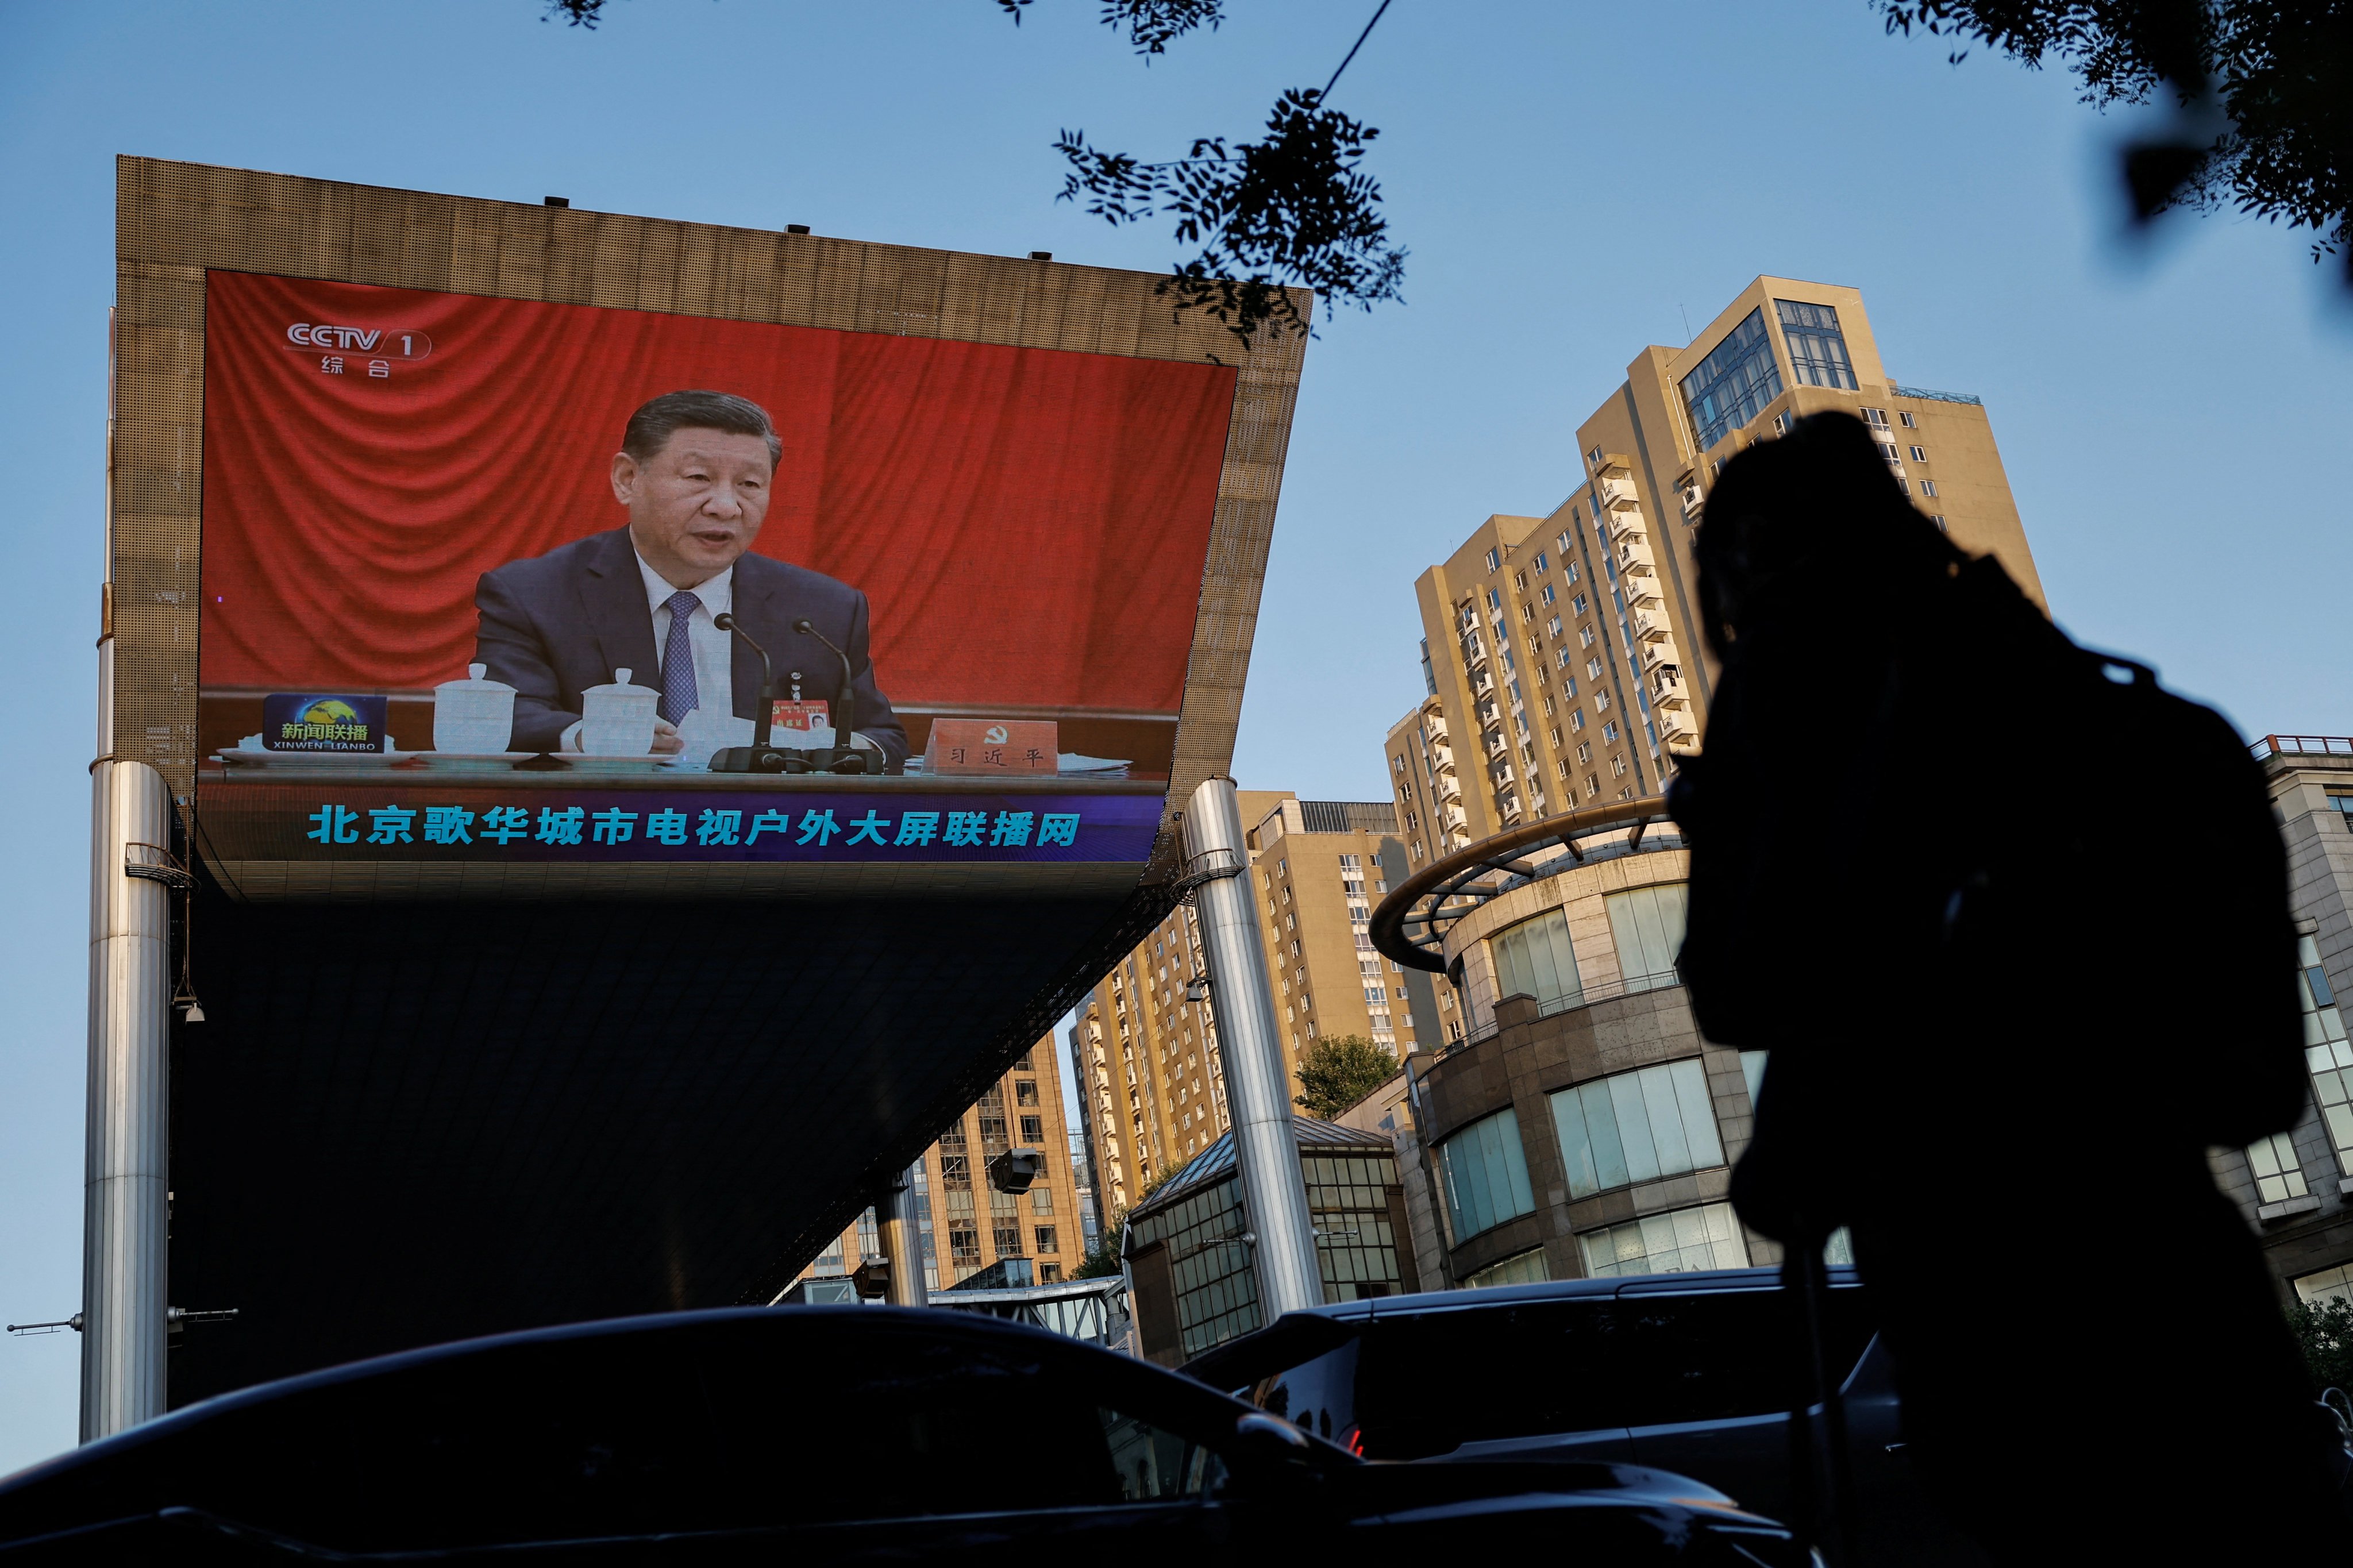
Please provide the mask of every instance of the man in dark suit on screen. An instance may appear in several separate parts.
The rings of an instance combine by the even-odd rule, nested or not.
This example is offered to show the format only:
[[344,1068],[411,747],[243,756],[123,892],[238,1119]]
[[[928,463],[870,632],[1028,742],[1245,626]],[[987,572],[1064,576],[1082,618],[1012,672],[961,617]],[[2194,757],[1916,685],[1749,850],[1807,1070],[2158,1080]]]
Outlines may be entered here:
[[478,660],[517,690],[512,746],[521,751],[579,751],[583,691],[628,668],[633,682],[660,690],[654,752],[675,754],[684,745],[678,725],[697,708],[754,720],[762,672],[758,654],[715,622],[728,614],[774,658],[781,697],[794,681],[807,697],[835,700],[840,661],[821,643],[795,630],[801,619],[848,654],[854,677],[856,743],[876,749],[888,771],[897,772],[909,752],[906,733],[877,684],[868,654],[869,606],[864,593],[814,571],[746,552],[763,523],[782,446],[761,406],[728,393],[682,390],[652,399],[632,415],[610,468],[614,496],[628,511],[628,524],[486,573],[478,583]]

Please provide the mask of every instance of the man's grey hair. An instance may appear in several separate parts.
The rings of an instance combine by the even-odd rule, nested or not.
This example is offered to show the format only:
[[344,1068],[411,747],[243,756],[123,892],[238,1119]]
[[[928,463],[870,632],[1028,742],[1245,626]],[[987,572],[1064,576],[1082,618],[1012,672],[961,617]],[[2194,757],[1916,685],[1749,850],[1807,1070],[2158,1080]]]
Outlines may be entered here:
[[773,467],[781,461],[781,442],[766,412],[757,404],[734,395],[707,390],[683,390],[662,395],[640,405],[627,422],[621,449],[641,464],[649,462],[665,447],[672,435],[683,428],[707,428],[730,434],[757,436],[765,439]]

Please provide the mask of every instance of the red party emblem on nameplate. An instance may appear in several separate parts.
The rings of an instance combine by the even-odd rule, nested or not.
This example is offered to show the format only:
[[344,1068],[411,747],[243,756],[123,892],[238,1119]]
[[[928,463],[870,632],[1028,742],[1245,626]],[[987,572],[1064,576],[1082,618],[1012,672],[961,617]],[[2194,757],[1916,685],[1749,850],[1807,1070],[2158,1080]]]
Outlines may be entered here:
[[1058,771],[1058,724],[1050,721],[985,720],[941,718],[933,722],[924,754],[924,772],[938,774],[1055,774]]

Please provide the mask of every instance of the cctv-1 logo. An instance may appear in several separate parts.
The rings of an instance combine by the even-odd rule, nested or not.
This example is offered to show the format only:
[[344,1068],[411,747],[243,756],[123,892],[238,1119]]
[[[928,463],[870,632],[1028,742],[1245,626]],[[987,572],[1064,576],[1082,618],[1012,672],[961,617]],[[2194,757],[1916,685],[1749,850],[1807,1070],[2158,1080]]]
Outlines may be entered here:
[[323,350],[406,361],[422,360],[433,352],[433,340],[426,332],[407,328],[365,328],[345,325],[298,322],[284,329],[288,345],[298,350]]

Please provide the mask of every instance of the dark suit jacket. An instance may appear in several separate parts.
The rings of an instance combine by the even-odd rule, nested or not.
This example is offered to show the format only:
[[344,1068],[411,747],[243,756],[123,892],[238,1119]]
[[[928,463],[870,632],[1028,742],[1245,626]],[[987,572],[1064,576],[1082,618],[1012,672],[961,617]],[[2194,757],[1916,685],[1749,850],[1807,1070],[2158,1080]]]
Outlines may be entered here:
[[[554,752],[564,731],[581,718],[583,689],[612,681],[617,668],[630,668],[635,684],[659,687],[659,665],[643,581],[627,527],[574,542],[539,557],[516,561],[482,575],[478,585],[478,662],[517,690],[512,746],[517,751]],[[877,685],[868,653],[869,603],[862,593],[824,574],[748,552],[736,560],[733,583],[733,614],[773,658],[777,696],[790,695],[789,671],[803,671],[802,694],[837,704],[841,662],[820,643],[792,629],[802,617],[849,654],[854,674],[855,729],[884,751],[894,772],[909,753],[906,732]],[[759,658],[739,638],[733,640],[733,713],[755,719],[761,671]]]

